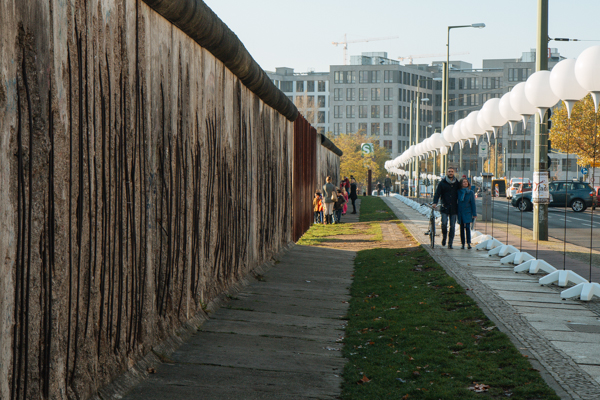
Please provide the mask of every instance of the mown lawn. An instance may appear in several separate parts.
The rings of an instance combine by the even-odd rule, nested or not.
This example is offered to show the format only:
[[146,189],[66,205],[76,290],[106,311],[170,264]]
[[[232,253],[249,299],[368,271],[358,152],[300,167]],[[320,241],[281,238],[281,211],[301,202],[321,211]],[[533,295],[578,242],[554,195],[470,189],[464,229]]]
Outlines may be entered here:
[[360,197],[361,202],[360,207],[359,221],[363,222],[374,221],[385,221],[396,220],[397,218],[393,212],[389,208],[382,199],[378,197],[367,196],[365,197]]
[[[343,399],[473,399],[477,398],[546,399],[559,399],[504,334],[499,331],[465,292],[429,255],[423,248],[410,249],[377,249],[360,251],[355,260],[355,269],[343,354],[349,361],[344,370]],[[469,387],[488,389],[478,394]]]

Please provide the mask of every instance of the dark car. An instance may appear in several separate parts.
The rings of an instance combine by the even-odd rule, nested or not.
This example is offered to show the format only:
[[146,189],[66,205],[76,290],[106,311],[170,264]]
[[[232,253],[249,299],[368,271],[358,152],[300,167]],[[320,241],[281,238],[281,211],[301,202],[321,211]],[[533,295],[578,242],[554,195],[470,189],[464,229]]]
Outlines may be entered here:
[[[595,191],[588,183],[575,181],[555,181],[549,184],[549,189],[551,200],[548,207],[563,207],[566,205],[572,208],[576,212],[582,212],[588,207],[595,205]],[[517,193],[512,199],[511,204],[516,207],[521,211],[530,211],[533,209],[532,198],[532,192]]]

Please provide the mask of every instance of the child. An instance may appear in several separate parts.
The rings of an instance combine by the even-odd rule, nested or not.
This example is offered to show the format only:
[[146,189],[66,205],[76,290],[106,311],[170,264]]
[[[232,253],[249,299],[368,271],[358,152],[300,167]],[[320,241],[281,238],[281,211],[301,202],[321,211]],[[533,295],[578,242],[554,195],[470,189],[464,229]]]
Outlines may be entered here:
[[341,190],[337,189],[337,200],[334,205],[334,217],[335,223],[340,223],[341,221],[341,217],[343,209],[343,205],[344,205],[346,201],[343,195],[342,194]]
[[320,216],[322,208],[321,199],[321,195],[319,191],[316,191],[313,201],[314,220],[314,224],[320,223]]

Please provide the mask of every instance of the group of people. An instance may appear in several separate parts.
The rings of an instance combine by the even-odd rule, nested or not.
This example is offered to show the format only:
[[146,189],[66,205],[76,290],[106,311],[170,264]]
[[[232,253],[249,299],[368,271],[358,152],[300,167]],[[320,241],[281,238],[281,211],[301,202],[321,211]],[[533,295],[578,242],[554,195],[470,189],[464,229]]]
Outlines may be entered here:
[[[454,168],[449,167],[445,178],[441,180],[437,187],[433,201],[433,207],[436,208],[439,200],[441,204],[440,210],[441,216],[442,246],[448,245],[449,250],[453,248],[453,241],[455,234],[455,225],[458,219],[460,226],[461,248],[465,250],[465,243],[468,249],[471,249],[471,225],[476,220],[477,214],[474,192],[471,188],[471,182],[464,176],[460,181],[455,178],[455,173]],[[449,233],[447,226],[449,220],[450,226]]]
[[390,192],[391,194],[392,181],[388,174],[385,179],[383,185],[382,185],[379,180],[376,185],[377,189],[377,195],[381,195],[381,192],[383,188],[384,190],[384,195],[389,196]]
[[314,196],[313,203],[314,219],[314,223],[330,224],[341,223],[341,217],[346,214],[348,206],[348,200],[351,200],[353,209],[352,214],[356,214],[355,200],[357,199],[357,183],[352,175],[349,180],[346,176],[341,181],[338,187],[333,184],[331,176],[327,176],[326,181],[322,188],[322,192],[318,189]]

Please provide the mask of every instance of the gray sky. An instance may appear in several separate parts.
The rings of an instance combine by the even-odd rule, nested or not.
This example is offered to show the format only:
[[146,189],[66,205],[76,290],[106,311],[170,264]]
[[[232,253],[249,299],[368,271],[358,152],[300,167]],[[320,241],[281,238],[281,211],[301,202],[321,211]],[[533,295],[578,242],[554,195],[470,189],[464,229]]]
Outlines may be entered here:
[[[451,30],[450,53],[467,53],[449,57],[472,63],[474,68],[480,68],[483,59],[520,57],[522,52],[535,47],[537,22],[537,0],[362,0],[254,0],[205,0],[206,4],[235,32],[258,63],[266,70],[284,66],[295,68],[295,72],[328,71],[331,64],[343,64],[343,51],[341,46],[335,47],[332,41],[342,41],[346,33],[348,41],[383,37],[400,36],[396,39],[363,43],[348,44],[348,59],[363,52],[386,51],[389,58],[435,54],[435,57],[415,58],[414,63],[430,63],[435,60],[445,59],[447,26],[484,22],[485,29],[464,28]],[[587,47],[600,44],[600,31],[597,20],[600,15],[600,0],[549,0],[549,37],[566,37],[580,39],[599,39],[593,42],[550,42],[549,47],[558,48],[561,55],[574,59]]]

